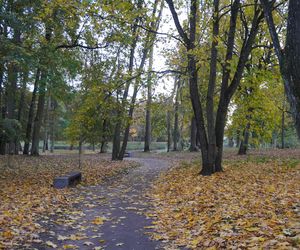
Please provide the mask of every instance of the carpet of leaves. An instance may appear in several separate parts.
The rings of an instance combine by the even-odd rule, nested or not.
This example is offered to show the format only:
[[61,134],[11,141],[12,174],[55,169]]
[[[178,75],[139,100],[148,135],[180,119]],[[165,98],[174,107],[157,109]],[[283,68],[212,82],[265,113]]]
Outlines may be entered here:
[[[9,165],[7,156],[0,157],[0,249],[6,249],[18,244],[19,242],[30,241],[35,238],[41,229],[41,225],[38,224],[38,220],[42,214],[50,214],[60,208],[66,208],[73,202],[68,198],[73,189],[69,189],[57,190],[52,187],[53,178],[78,169],[78,157],[72,156],[43,156],[37,157],[15,156],[11,156]],[[105,179],[124,171],[135,164],[131,162],[112,162],[102,158],[98,155],[86,155],[82,157],[81,171],[83,176],[82,185],[93,185],[98,184]]]
[[229,157],[225,161],[225,171],[211,176],[199,176],[199,169],[200,163],[181,163],[159,178],[152,191],[152,195],[155,211],[152,215],[155,220],[153,226],[156,232],[151,236],[157,240],[161,240],[166,243],[170,249],[177,249],[181,246],[190,249],[300,249],[300,159],[292,158],[287,159],[269,158],[270,154],[266,156],[260,156],[254,155],[234,160]]

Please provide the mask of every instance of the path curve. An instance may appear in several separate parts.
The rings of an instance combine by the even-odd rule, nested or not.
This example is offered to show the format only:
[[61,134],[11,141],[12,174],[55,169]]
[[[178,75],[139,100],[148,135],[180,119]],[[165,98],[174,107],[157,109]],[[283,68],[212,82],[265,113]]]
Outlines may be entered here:
[[96,186],[82,187],[76,189],[72,198],[76,199],[75,210],[71,212],[62,210],[54,215],[48,217],[44,217],[41,223],[47,230],[41,234],[42,243],[36,245],[35,249],[52,249],[51,244],[61,249],[74,247],[74,249],[102,249],[113,250],[118,249],[135,250],[160,249],[159,242],[150,240],[146,233],[150,230],[146,228],[151,225],[151,217],[147,217],[145,214],[150,208],[149,199],[146,195],[147,190],[160,173],[167,170],[169,166],[169,162],[165,160],[149,158],[129,158],[129,160],[139,162],[142,166],[128,170],[128,173]]

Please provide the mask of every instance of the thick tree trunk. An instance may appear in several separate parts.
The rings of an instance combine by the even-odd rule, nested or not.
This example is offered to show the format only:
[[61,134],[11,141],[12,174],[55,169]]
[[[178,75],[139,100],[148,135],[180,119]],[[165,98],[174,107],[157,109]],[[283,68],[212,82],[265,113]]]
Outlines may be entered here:
[[195,118],[194,117],[191,119],[190,134],[190,149],[188,149],[192,152],[194,152],[198,151],[197,146],[197,130]]
[[285,61],[286,63],[286,68],[287,76],[289,77],[289,81],[284,85],[289,85],[288,91],[290,89],[292,93],[288,92],[286,86],[286,92],[289,96],[288,97],[291,107],[299,140],[300,138],[300,73],[299,69],[300,65],[300,2],[297,0],[290,0],[289,3],[288,21],[287,26],[286,49],[285,47],[286,55]]
[[215,163],[216,149],[216,141],[214,109],[214,95],[216,83],[217,65],[218,50],[217,50],[219,34],[219,0],[214,0],[213,26],[213,34],[211,52],[210,68],[210,72],[208,88],[207,94],[206,111],[207,123],[208,145],[208,164],[213,168],[212,171],[215,172],[215,166],[214,168]]

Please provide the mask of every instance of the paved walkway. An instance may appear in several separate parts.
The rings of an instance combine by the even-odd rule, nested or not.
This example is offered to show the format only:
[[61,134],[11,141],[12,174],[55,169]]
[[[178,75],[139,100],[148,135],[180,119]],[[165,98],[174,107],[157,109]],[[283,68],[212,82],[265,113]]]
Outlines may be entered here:
[[167,170],[168,166],[168,162],[163,160],[157,159],[129,158],[142,164],[141,167],[129,170],[128,173],[100,185],[88,187],[81,187],[76,190],[71,198],[75,199],[74,209],[57,211],[55,214],[43,218],[41,223],[47,230],[40,236],[43,242],[34,246],[37,249],[51,249],[55,248],[64,249],[117,249],[136,250],[159,249],[159,242],[150,240],[146,234],[151,230],[146,228],[151,225],[151,217],[147,217],[145,214],[150,207],[148,198],[146,197],[145,193],[155,178],[163,171]]

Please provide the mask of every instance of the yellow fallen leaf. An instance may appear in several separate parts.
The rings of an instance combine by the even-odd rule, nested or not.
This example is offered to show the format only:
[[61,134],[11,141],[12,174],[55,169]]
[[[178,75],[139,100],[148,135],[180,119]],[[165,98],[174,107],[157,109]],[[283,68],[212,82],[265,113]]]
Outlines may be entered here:
[[251,232],[255,232],[260,230],[260,228],[256,227],[249,227],[244,230]]
[[104,223],[105,219],[106,218],[100,217],[96,217],[92,222],[92,224],[98,225],[102,225]]
[[154,226],[146,226],[143,228],[148,229],[154,229],[156,227]]
[[69,244],[67,245],[63,245],[63,249],[77,249],[80,247],[73,245]]
[[45,244],[50,247],[53,248],[57,248],[57,245],[54,243],[50,241],[46,241]]
[[10,231],[4,231],[2,234],[3,237],[7,239],[9,239],[13,238],[14,234]]

